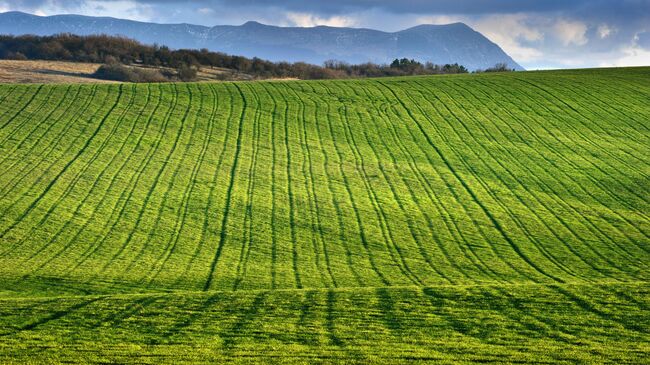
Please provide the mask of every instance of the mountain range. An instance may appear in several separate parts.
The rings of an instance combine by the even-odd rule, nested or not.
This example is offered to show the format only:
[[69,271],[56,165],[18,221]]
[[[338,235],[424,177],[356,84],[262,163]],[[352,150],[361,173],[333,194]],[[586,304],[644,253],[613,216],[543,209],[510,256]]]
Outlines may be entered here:
[[436,64],[458,63],[472,70],[489,68],[498,63],[506,63],[511,69],[524,70],[497,45],[478,32],[463,23],[456,23],[444,25],[421,25],[396,32],[386,32],[369,29],[321,26],[311,27],[278,27],[251,21],[239,26],[221,25],[211,27],[188,24],[160,24],[105,17],[95,17],[75,15],[38,16],[19,12],[0,13],[0,34],[23,34],[50,35],[60,33],[71,33],[80,35],[97,34],[120,35],[135,39],[144,43],[165,45],[171,48],[206,48],[210,50],[277,61],[304,62],[320,64],[327,60],[334,59],[351,63],[373,62],[378,63],[388,63],[397,58],[412,58],[422,62],[430,61]]

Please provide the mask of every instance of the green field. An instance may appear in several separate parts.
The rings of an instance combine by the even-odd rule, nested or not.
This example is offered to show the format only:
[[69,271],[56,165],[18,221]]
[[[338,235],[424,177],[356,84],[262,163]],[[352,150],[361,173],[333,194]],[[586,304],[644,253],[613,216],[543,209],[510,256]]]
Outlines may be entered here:
[[587,362],[640,363],[650,356],[650,67],[356,80],[178,84],[51,85],[0,85],[0,362],[269,362],[313,363],[318,362],[400,363],[407,360],[462,362]]

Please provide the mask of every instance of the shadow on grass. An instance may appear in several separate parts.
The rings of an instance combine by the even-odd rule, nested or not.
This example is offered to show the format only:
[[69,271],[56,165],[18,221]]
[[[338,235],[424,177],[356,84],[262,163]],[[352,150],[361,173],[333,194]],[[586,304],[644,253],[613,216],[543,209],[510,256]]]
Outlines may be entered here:
[[33,72],[48,75],[64,76],[71,77],[79,77],[91,79],[99,79],[95,77],[94,78],[93,73],[76,72],[64,71],[60,70],[42,69],[38,69]]
[[31,322],[18,327],[14,330],[4,334],[0,334],[0,337],[3,337],[15,334],[19,332],[33,330],[40,326],[44,325],[48,323],[62,318],[72,313],[90,305],[102,299],[102,296],[97,298],[93,298],[71,306],[66,309],[56,311],[46,316]]

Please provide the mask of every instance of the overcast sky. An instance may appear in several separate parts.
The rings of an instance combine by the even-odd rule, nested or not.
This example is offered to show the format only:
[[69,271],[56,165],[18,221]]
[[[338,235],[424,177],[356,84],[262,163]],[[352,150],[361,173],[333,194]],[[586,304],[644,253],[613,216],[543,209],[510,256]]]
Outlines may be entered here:
[[321,25],[363,27],[389,31],[399,30],[420,24],[443,24],[461,21],[474,28],[498,44],[526,69],[591,67],[634,65],[650,65],[650,0],[549,0],[545,1],[509,0],[482,1],[476,0],[340,0],[311,1],[307,0],[199,0],[195,1],[153,0],[0,0],[0,11],[18,10],[41,15],[70,13],[97,16],[107,16],[162,23],[188,23],[206,25],[241,24],[249,20],[254,20],[267,24],[286,26],[310,26]]

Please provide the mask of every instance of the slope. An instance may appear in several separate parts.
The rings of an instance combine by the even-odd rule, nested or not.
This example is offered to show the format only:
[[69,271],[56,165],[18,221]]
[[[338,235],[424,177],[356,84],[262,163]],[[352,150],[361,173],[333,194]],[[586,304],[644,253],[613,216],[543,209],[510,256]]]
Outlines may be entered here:
[[[636,68],[342,81],[120,85],[8,85],[0,87],[0,288],[3,303],[1,353],[13,362],[37,354],[53,361],[68,361],[76,349],[86,348],[89,361],[117,361],[141,350],[153,356],[186,356],[172,361],[195,360],[200,356],[242,360],[272,356],[279,345],[279,354],[299,354],[291,361],[323,360],[398,361],[410,358],[479,361],[511,356],[510,361],[525,361],[529,355],[517,344],[525,339],[531,347],[554,349],[558,359],[629,361],[648,353],[648,277],[649,273],[650,68]],[[61,334],[72,329],[79,334],[65,340]]]

